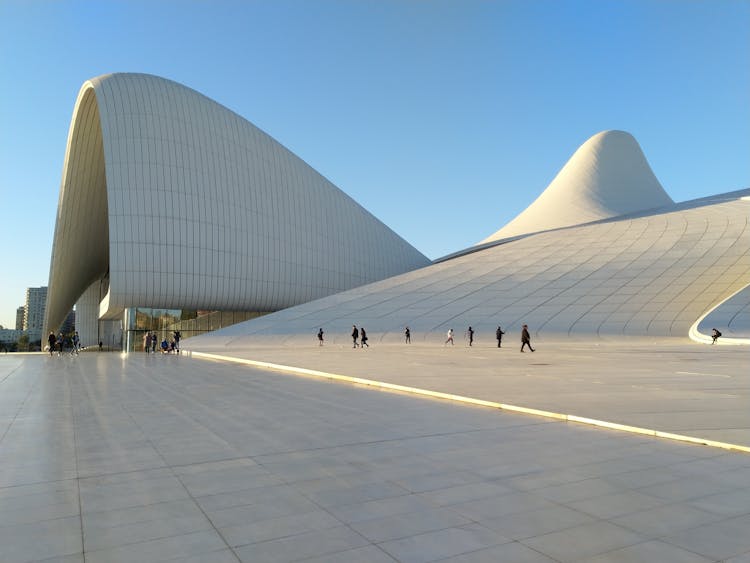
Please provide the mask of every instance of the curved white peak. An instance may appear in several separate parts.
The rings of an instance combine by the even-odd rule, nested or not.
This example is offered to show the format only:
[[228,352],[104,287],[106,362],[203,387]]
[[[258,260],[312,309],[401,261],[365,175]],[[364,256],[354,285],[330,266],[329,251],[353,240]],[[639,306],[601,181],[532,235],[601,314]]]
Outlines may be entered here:
[[654,175],[639,145],[632,135],[623,131],[612,130],[598,133],[585,142],[573,155],[543,193],[535,201],[513,220],[480,243],[486,243],[519,235],[576,225],[607,218],[664,206],[674,203]]

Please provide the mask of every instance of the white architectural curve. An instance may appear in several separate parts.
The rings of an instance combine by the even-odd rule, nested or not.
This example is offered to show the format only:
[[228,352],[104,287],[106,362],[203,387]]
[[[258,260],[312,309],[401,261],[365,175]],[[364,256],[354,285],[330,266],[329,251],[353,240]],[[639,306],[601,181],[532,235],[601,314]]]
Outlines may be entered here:
[[[404,327],[410,326],[413,339],[441,343],[448,327],[461,334],[471,324],[479,341],[492,343],[498,324],[516,340],[522,324],[527,323],[537,337],[554,338],[688,337],[692,325],[703,315],[750,283],[750,202],[743,198],[750,189],[672,205],[656,211],[632,214],[584,225],[539,233],[471,252],[407,273],[188,340],[189,347],[205,350],[249,345],[266,335],[309,338],[322,326],[330,337],[347,335],[352,323],[366,327],[372,340],[401,341]],[[738,301],[735,310],[748,306]]]
[[77,323],[85,343],[92,343],[98,318],[118,318],[126,307],[142,307],[274,311],[427,265],[430,261],[357,203],[271,137],[225,107],[184,86],[162,78],[141,74],[112,74],[91,79],[83,84],[74,109],[65,156],[51,262],[46,327],[54,331],[78,300]]
[[628,132],[611,130],[598,133],[586,141],[573,155],[550,184],[536,200],[514,219],[502,228],[479,243],[481,244],[530,233],[577,225],[630,213],[663,207],[674,203],[656,178],[636,140]]

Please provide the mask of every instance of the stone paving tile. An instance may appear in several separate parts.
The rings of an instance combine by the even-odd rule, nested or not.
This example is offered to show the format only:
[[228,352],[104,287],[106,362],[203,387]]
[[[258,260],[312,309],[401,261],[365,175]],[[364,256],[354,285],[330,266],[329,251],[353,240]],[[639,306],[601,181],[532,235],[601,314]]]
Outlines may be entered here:
[[[308,558],[313,561],[427,561],[441,558],[456,561],[577,561],[595,557],[627,561],[656,554],[666,561],[685,553],[714,560],[735,558],[740,563],[750,550],[745,540],[750,456],[497,411],[294,377],[282,377],[235,366],[180,358],[179,364],[107,355],[82,356],[62,366],[32,356],[0,384],[0,424],[7,419],[8,430],[0,444],[0,562],[35,558],[70,561],[109,561],[282,561]],[[10,387],[24,390],[14,400]]]
[[664,537],[685,530],[695,528],[724,519],[724,517],[683,504],[671,504],[647,510],[635,512],[612,519],[611,522],[641,534],[653,537]]
[[746,553],[739,555],[735,557],[731,557],[725,560],[724,563],[750,563],[750,551],[746,552]]
[[750,514],[741,517],[733,518],[683,531],[662,538],[663,541],[714,560],[722,560],[741,555],[750,551]]
[[197,532],[108,548],[86,552],[86,563],[131,563],[135,561],[161,561],[191,557],[199,562],[204,554],[221,551],[226,548],[226,544],[214,530]]
[[556,505],[528,511],[509,513],[496,518],[484,518],[480,521],[482,525],[507,537],[516,540],[539,536],[592,522],[596,520],[591,516],[561,505]]
[[510,542],[460,555],[439,560],[442,563],[496,563],[501,562],[524,563],[555,563],[554,560],[517,542]]
[[566,505],[574,509],[601,519],[609,520],[616,517],[657,507],[664,506],[667,502],[661,499],[635,491],[627,491],[619,493],[603,495],[586,499],[587,500],[566,503]]
[[131,524],[142,523],[184,517],[198,517],[204,515],[192,499],[179,500],[117,509],[108,511],[94,511],[84,512],[82,516],[83,525],[85,534],[95,534],[104,529],[121,527]]
[[733,490],[734,491],[700,497],[690,501],[686,504],[691,507],[695,507],[705,511],[720,515],[727,517],[750,514],[750,488]]
[[507,515],[542,509],[551,509],[560,506],[533,493],[519,492],[450,505],[451,509],[467,517],[477,521],[497,518]]
[[458,528],[454,527],[407,537],[397,540],[380,543],[380,547],[402,563],[423,563],[440,560],[511,541],[501,535],[483,528],[467,526]]
[[80,516],[69,517],[5,526],[0,526],[0,553],[3,563],[12,563],[46,559],[79,554],[83,552]]
[[599,521],[535,537],[524,539],[522,543],[560,562],[574,562],[642,542],[647,538],[618,526],[602,521]]
[[486,499],[489,497],[498,497],[514,491],[500,483],[486,482],[473,483],[438,489],[422,493],[423,497],[432,503],[438,506],[455,505],[481,499]]
[[418,495],[406,494],[398,496],[352,504],[327,508],[327,510],[342,522],[349,524],[382,517],[415,512],[421,512],[438,508],[436,506]]
[[583,560],[580,563],[640,563],[647,562],[670,563],[708,563],[713,560],[705,558],[697,554],[657,540],[653,540],[616,550],[594,557]]
[[236,552],[243,562],[252,563],[285,563],[315,557],[349,551],[353,549],[367,546],[369,542],[363,537],[347,527],[342,526],[334,528],[294,535],[289,537],[256,543],[236,548]]
[[341,522],[323,510],[315,510],[308,512],[280,517],[260,520],[250,523],[238,523],[234,525],[219,528],[219,532],[228,544],[233,547],[242,546],[254,543],[282,538],[342,526]]
[[393,515],[385,517],[363,520],[350,524],[351,528],[355,530],[373,542],[379,543],[443,529],[461,527],[469,525],[473,522],[449,509],[438,508]]
[[206,510],[206,514],[216,528],[222,528],[234,525],[238,522],[251,523],[279,517],[316,511],[321,507],[301,495],[275,499],[271,502],[259,503],[231,507],[218,510]]
[[308,558],[300,560],[305,563],[398,563],[391,557],[379,548],[373,545],[360,548],[323,555],[323,556]]
[[193,532],[213,529],[210,522],[201,514],[194,514],[190,516],[175,516],[164,519],[154,519],[115,526],[105,527],[84,527],[84,545],[87,552],[110,548],[175,536],[179,536]]

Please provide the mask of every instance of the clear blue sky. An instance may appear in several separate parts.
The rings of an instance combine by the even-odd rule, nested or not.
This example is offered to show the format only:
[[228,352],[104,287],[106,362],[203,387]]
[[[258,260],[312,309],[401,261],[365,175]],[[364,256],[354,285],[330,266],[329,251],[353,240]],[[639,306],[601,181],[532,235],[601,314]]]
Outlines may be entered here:
[[432,259],[472,245],[504,225],[537,197],[580,144],[598,131],[622,128],[635,136],[664,187],[677,202],[750,186],[750,0],[518,0],[158,1],[70,1],[0,0],[0,220],[2,224],[3,256],[0,280],[0,324],[12,327],[27,286],[46,285],[65,145],[74,103],[81,84],[92,76],[123,71],[152,73],[184,83],[233,110],[280,141]]

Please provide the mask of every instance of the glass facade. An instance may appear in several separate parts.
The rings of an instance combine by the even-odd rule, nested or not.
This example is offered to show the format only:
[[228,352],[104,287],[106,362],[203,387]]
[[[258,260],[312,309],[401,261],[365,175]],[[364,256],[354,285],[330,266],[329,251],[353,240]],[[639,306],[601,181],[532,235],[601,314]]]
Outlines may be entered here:
[[268,313],[262,312],[203,311],[155,308],[134,308],[127,310],[125,314],[127,330],[125,341],[125,350],[129,352],[138,351],[144,351],[145,337],[148,332],[156,334],[158,343],[166,340],[169,344],[174,340],[175,332],[180,332],[181,340],[261,316]]

